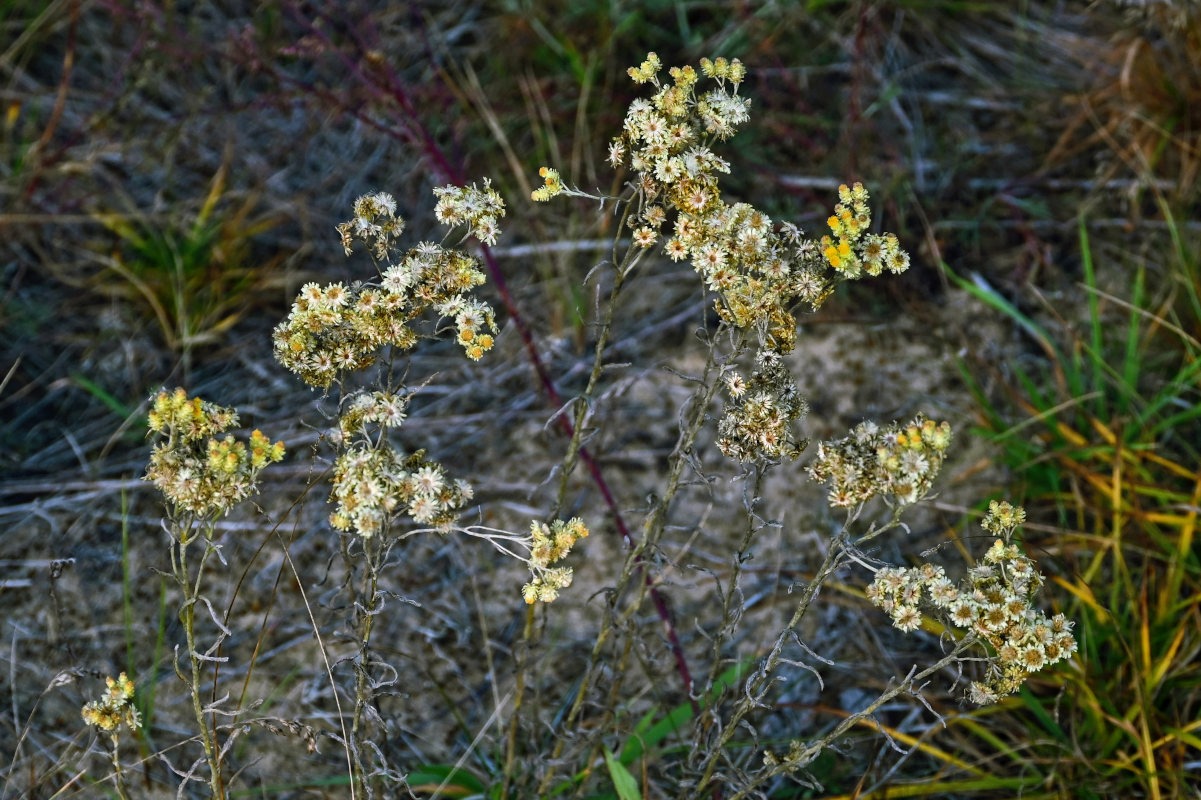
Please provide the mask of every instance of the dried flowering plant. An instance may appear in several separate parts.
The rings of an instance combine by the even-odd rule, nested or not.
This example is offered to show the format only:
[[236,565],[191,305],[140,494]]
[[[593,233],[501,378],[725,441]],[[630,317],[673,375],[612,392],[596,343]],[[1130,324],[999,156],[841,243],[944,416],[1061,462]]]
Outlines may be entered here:
[[[354,218],[337,227],[348,256],[356,239],[367,245],[381,270],[377,279],[348,288],[339,282],[323,286],[311,282],[303,287],[287,319],[273,332],[276,359],[310,385],[327,390],[341,375],[372,367],[383,347],[405,352],[418,344],[420,336],[413,323],[431,311],[454,321],[458,340],[468,357],[477,360],[492,347],[496,325],[491,307],[467,294],[486,280],[475,259],[460,251],[444,249],[439,243],[423,242],[397,258],[393,246],[404,230],[404,220],[396,216],[395,200],[384,192],[361,197],[355,202]],[[439,217],[449,225],[469,224],[477,237],[495,238],[498,218],[505,210],[499,197],[486,183],[484,189],[449,187],[440,191]]]
[[870,601],[890,614],[894,625],[902,631],[914,631],[922,623],[921,604],[940,611],[956,627],[966,629],[982,643],[988,642],[986,677],[969,685],[969,698],[977,704],[988,704],[1017,691],[1030,674],[1071,656],[1078,647],[1071,633],[1073,623],[1060,614],[1049,618],[1031,603],[1044,581],[1032,562],[1011,539],[1026,517],[1024,509],[993,500],[981,525],[985,530],[1001,536],[959,584],[952,583],[942,567],[927,563],[911,568],[881,568],[866,593]]
[[894,424],[883,428],[870,421],[859,424],[847,438],[819,444],[817,455],[809,468],[810,478],[819,483],[831,483],[827,501],[832,507],[848,508],[864,502],[877,495],[883,495],[898,508],[913,504],[930,492],[951,440],[951,427],[946,421],[938,423],[920,416],[904,427]]
[[522,595],[528,605],[537,601],[550,602],[557,598],[558,590],[570,586],[573,575],[571,567],[552,567],[551,565],[565,558],[578,540],[588,536],[590,532],[579,517],[567,521],[555,520],[550,526],[536,521],[531,524],[531,532],[528,540],[529,556],[526,560],[532,574],[531,581],[523,586]]
[[112,733],[115,737],[120,725],[124,724],[131,731],[138,731],[141,726],[140,714],[130,702],[134,694],[134,686],[123,671],[117,679],[106,678],[107,690],[100,700],[87,702],[82,708],[81,714],[84,721],[106,732]]
[[[372,632],[387,595],[379,583],[393,548],[403,540],[420,533],[459,534],[488,541],[495,549],[528,565],[533,577],[521,592],[527,603],[552,601],[572,582],[571,568],[550,565],[565,558],[575,541],[589,534],[582,520],[533,522],[528,536],[477,526],[459,527],[456,518],[475,494],[468,482],[448,476],[445,467],[427,458],[424,449],[406,453],[390,434],[405,422],[411,397],[419,390],[404,383],[409,369],[401,362],[423,339],[437,337],[449,326],[467,358],[477,361],[493,347],[497,326],[493,308],[470,293],[486,279],[475,256],[428,240],[400,253],[396,243],[406,227],[390,194],[379,192],[356,199],[353,218],[336,226],[347,256],[360,244],[366,245],[379,274],[354,285],[306,283],[287,318],[273,333],[277,360],[311,386],[340,394],[338,415],[331,438],[339,449],[332,466],[329,525],[344,535],[343,552],[351,572],[360,574],[354,593],[356,652],[349,658],[355,670],[355,704],[350,727],[342,739],[351,756],[355,792],[371,797],[378,779],[403,783],[403,774],[391,767],[372,730],[384,728],[372,698],[395,682],[399,671],[384,661],[372,646]],[[435,189],[437,219],[451,229],[462,228],[485,245],[495,242],[506,206],[486,179],[482,188],[446,186]],[[354,378],[356,372],[366,374],[361,386]]]
[[[816,784],[810,768],[818,756],[896,697],[919,694],[926,680],[977,659],[986,673],[966,689],[969,699],[987,703],[1015,690],[1029,674],[1074,652],[1069,621],[1037,611],[1032,603],[1043,579],[1012,539],[1022,512],[996,503],[984,527],[1002,537],[958,585],[938,566],[896,567],[880,561],[868,545],[887,532],[903,529],[902,514],[931,494],[952,440],[951,425],[919,416],[906,423],[861,423],[846,437],[820,443],[807,473],[829,487],[828,505],[846,512],[808,580],[795,585],[788,620],[750,656],[738,648],[746,564],[765,530],[785,525],[767,516],[765,481],[801,456],[809,443],[797,429],[809,409],[788,363],[799,341],[798,312],[818,310],[842,282],[905,272],[911,261],[895,235],[875,230],[865,187],[843,185],[820,237],[724,196],[721,179],[732,167],[717,151],[750,117],[750,101],[739,93],[747,72],[739,61],[719,59],[665,70],[653,52],[628,74],[650,94],[632,101],[609,148],[609,162],[627,178],[617,197],[573,188],[554,167],[542,167],[533,200],[596,199],[620,220],[606,267],[608,295],[598,306],[591,374],[579,395],[557,412],[570,419],[571,438],[556,470],[557,494],[548,511],[522,534],[458,522],[475,493],[423,450],[402,448],[397,435],[421,386],[410,383],[410,355],[425,340],[450,336],[473,362],[492,349],[499,331],[494,310],[473,293],[486,279],[479,260],[444,240],[400,248],[405,225],[390,194],[360,196],[337,232],[347,256],[366,249],[376,271],[356,283],[305,284],[272,337],[278,362],[336,406],[323,440],[332,444],[329,520],[345,560],[352,649],[334,661],[352,669],[353,712],[337,739],[347,751],[353,797],[389,796],[405,784],[404,766],[388,760],[389,723],[376,698],[399,689],[404,672],[387,661],[374,631],[391,593],[383,579],[397,545],[418,534],[475,538],[529,567],[530,579],[517,593],[527,606],[502,756],[494,760],[500,797],[551,797],[591,778],[621,740],[635,738],[627,719],[645,696],[631,665],[640,660],[650,674],[655,658],[638,620],[656,616],[689,713],[676,722],[690,749],[656,767],[682,798],[764,796],[787,777]],[[565,559],[590,530],[567,502],[569,481],[587,457],[586,441],[596,430],[615,323],[639,268],[655,257],[689,263],[712,306],[700,331],[706,362],[693,376],[661,482],[639,510],[631,513],[602,491],[627,551],[604,576],[595,639],[566,696],[554,699],[534,683],[539,617],[575,578]],[[246,442],[222,435],[237,422],[233,412],[178,392],[156,397],[150,427],[166,439],[155,447],[148,475],[169,499],[173,571],[185,594],[181,617],[187,631],[193,705],[204,743],[213,797],[225,796],[214,707],[200,703],[200,671],[228,633],[220,623],[216,646],[200,653],[193,630],[205,563],[215,552],[214,520],[253,492],[259,471],[284,453],[256,430]],[[915,632],[930,613],[967,632],[945,640],[941,659],[910,672],[829,729],[775,752],[755,724],[796,669],[822,676],[812,662],[831,664],[804,643],[801,626],[823,587],[856,564],[874,571],[867,593],[901,631]],[[712,589],[717,624],[705,626],[705,669],[683,645],[664,589],[677,569],[669,548],[687,491],[711,492],[721,471],[741,488],[740,535]],[[436,218],[488,246],[496,241],[506,206],[487,180],[481,186],[436,188]],[[736,748],[734,738],[749,730],[755,748]],[[203,545],[199,564],[190,564],[188,546]],[[642,515],[638,527],[626,524],[629,513]]]
[[[220,546],[215,535],[217,521],[254,492],[260,471],[268,465],[283,459],[285,449],[282,442],[273,443],[256,429],[245,443],[228,434],[218,437],[238,424],[236,411],[188,395],[181,387],[172,392],[160,391],[153,399],[148,418],[149,432],[160,440],[154,445],[145,479],[153,482],[167,500],[167,517],[164,527],[171,539],[171,575],[183,596],[178,616],[185,632],[189,673],[180,672],[176,647],[176,672],[189,688],[194,717],[201,734],[207,768],[212,797],[223,797],[222,758],[217,729],[212,704],[206,706],[201,695],[202,670],[224,659],[216,653],[230,633],[204,595],[206,567],[214,554],[220,558]],[[197,607],[203,604],[218,631],[212,644],[201,653],[197,638]],[[197,765],[183,774],[191,777]]]
[[114,787],[123,799],[128,797],[128,792],[125,784],[119,756],[119,732],[122,725],[132,732],[140,731],[142,724],[140,714],[132,702],[134,694],[134,684],[123,671],[115,680],[111,677],[106,678],[106,690],[99,700],[90,701],[81,708],[82,719],[99,730],[109,734],[112,747],[112,758]]
[[[860,183],[841,187],[824,235],[813,238],[791,223],[778,223],[748,203],[726,201],[719,181],[732,167],[715,149],[749,119],[750,101],[738,93],[747,71],[738,60],[702,59],[699,71],[689,66],[667,69],[654,53],[628,72],[633,82],[650,87],[651,95],[631,102],[620,133],[609,144],[610,165],[629,172],[624,193],[608,198],[571,186],[554,166],[539,169],[543,182],[531,199],[584,198],[599,201],[622,221],[611,254],[612,285],[597,324],[592,376],[575,406],[574,434],[560,470],[560,504],[567,476],[580,460],[583,431],[589,426],[617,308],[640,263],[655,249],[671,261],[689,261],[713,299],[717,330],[703,334],[709,357],[681,414],[680,429],[661,485],[646,510],[640,540],[628,535],[629,556],[606,595],[605,617],[567,713],[556,721],[559,734],[546,764],[593,762],[607,747],[605,735],[622,735],[612,710],[623,693],[626,670],[628,622],[648,601],[657,609],[692,711],[691,729],[680,734],[693,744],[684,760],[665,767],[684,799],[719,791],[726,797],[759,796],[766,785],[785,775],[814,782],[806,769],[820,753],[899,694],[914,694],[929,677],[965,660],[971,646],[991,646],[989,677],[968,689],[972,700],[986,700],[1016,685],[1015,659],[1033,668],[1032,639],[1049,639],[1055,656],[1070,653],[1067,620],[1042,618],[1030,605],[1035,585],[1031,564],[1008,545],[977,571],[970,592],[981,592],[988,603],[1008,601],[1007,625],[988,629],[975,617],[966,636],[950,644],[940,660],[908,675],[822,736],[792,743],[783,755],[768,750],[758,768],[729,756],[732,739],[765,704],[785,665],[813,670],[806,660],[818,657],[800,641],[800,625],[823,584],[841,570],[871,561],[861,548],[885,532],[903,527],[900,514],[930,494],[952,438],[950,424],[919,417],[906,424],[861,423],[848,437],[820,444],[808,471],[815,481],[830,484],[829,505],[847,510],[846,520],[826,548],[824,560],[801,590],[791,618],[736,692],[719,667],[729,660],[740,613],[740,580],[746,555],[766,524],[759,506],[766,475],[801,455],[807,443],[794,429],[808,408],[787,366],[798,339],[797,308],[818,309],[841,282],[904,272],[911,261],[894,234],[873,231],[868,192]],[[711,481],[697,446],[723,388],[727,403],[716,425],[716,449],[742,467],[746,525],[718,594],[723,615],[712,639],[712,660],[705,682],[695,679],[658,594],[659,581],[647,556],[659,559],[673,508],[685,483]],[[519,724],[510,724],[503,792],[507,797],[521,782],[539,797],[572,777],[547,767],[538,777],[520,775],[515,754]],[[949,581],[934,567],[903,573],[908,598],[921,588],[949,597]],[[893,619],[906,630],[914,628],[917,603],[892,603]],[[882,501],[890,511],[880,521],[862,525],[871,503]],[[583,712],[591,705],[609,710],[609,729]],[[873,566],[891,585],[898,572]],[[997,584],[1016,575],[1026,580],[1018,587]]]

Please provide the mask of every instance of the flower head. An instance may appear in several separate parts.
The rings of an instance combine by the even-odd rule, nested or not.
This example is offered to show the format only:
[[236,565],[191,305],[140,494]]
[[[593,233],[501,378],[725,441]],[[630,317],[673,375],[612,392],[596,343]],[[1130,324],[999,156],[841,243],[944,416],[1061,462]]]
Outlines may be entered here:
[[523,586],[522,595],[526,603],[549,602],[557,598],[559,589],[565,588],[572,583],[573,569],[565,567],[554,567],[550,565],[565,558],[577,541],[589,535],[588,529],[580,518],[573,518],[567,521],[556,520],[549,525],[536,521],[532,522],[530,535],[526,543],[531,554],[527,563],[532,573],[532,580]]
[[[927,563],[917,568],[881,568],[866,593],[871,602],[891,614],[894,626],[905,631],[915,630],[921,622],[916,603],[926,599],[936,609],[945,609],[951,624],[978,634],[991,648],[986,679],[971,685],[968,698],[979,704],[990,703],[1019,689],[1027,675],[1070,656],[1077,648],[1070,631],[1072,623],[1061,614],[1050,618],[1032,606],[1033,593],[1042,580],[1018,545],[997,539],[984,556],[984,564],[977,564],[957,586],[950,581],[941,567]],[[1011,523],[1024,518],[1024,511],[1007,503],[992,502],[986,525],[1013,533]]]
[[159,434],[161,439],[153,448],[145,479],[151,481],[177,509],[207,516],[221,515],[255,491],[258,474],[266,465],[282,460],[285,450],[282,442],[273,443],[258,430],[253,431],[246,443],[230,435],[216,436],[236,424],[237,416],[233,409],[217,406],[197,398],[189,398],[182,388],[172,392],[160,391],[154,399],[148,421],[150,432]]
[[80,712],[85,722],[107,732],[115,732],[120,724],[124,723],[129,730],[136,731],[141,727],[140,714],[131,702],[134,695],[134,686],[123,671],[117,679],[106,678],[107,689],[101,699],[85,703]]

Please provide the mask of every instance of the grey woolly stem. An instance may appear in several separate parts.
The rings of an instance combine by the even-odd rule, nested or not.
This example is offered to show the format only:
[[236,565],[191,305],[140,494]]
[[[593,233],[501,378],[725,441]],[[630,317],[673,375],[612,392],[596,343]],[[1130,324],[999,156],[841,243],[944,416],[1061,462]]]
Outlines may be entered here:
[[[588,383],[582,394],[578,396],[571,437],[561,468],[554,516],[560,514],[565,502],[568,480],[578,461],[582,445],[584,423],[604,367],[604,360],[620,294],[627,275],[645,251],[639,250],[636,256],[634,248],[629,248],[614,272],[614,280],[605,309],[604,318],[600,325],[594,352],[593,364]],[[623,230],[630,213],[631,206],[628,202],[618,231]]]
[[[619,597],[634,578],[644,574],[643,550],[649,546],[657,546],[667,522],[669,509],[680,487],[685,467],[696,440],[707,419],[709,406],[718,389],[719,382],[710,378],[717,363],[716,348],[710,348],[701,384],[693,396],[690,416],[681,430],[671,457],[667,479],[663,492],[649,512],[643,526],[643,538],[627,557],[612,597]],[[564,721],[565,731],[575,725],[583,707],[585,697],[602,659],[602,652],[614,630],[624,625],[639,612],[648,594],[656,591],[652,578],[648,574],[639,584],[639,593],[618,616],[607,616],[595,640],[573,704]],[[567,737],[559,737],[551,761],[561,756]],[[699,709],[690,679],[687,688],[695,714]],[[747,334],[741,331],[734,352],[739,353],[745,345]],[[539,795],[544,795],[549,784],[549,773],[540,784]]]
[[362,759],[364,734],[363,716],[371,697],[368,685],[370,653],[370,644],[376,608],[379,573],[377,558],[379,554],[367,552],[372,540],[364,540],[365,561],[367,565],[366,588],[361,597],[365,609],[359,631],[359,648],[355,664],[356,675],[355,694],[355,704],[350,735],[352,740],[355,765],[354,783],[359,793],[367,797],[366,772]]
[[[744,693],[729,718],[723,726],[716,742],[709,746],[706,758],[702,765],[704,771],[698,784],[690,790],[698,797],[711,782],[719,760],[742,720],[759,704],[759,700],[780,661],[784,645],[804,617],[823,584],[843,563],[842,557],[849,545],[851,524],[857,516],[861,506],[848,519],[832,542],[821,564],[811,580],[802,591],[791,619],[777,637],[770,652],[762,660],[758,669],[748,679]],[[868,707],[871,711],[912,684],[908,681],[902,683],[900,688],[887,694],[886,698]],[[950,656],[917,676],[924,677],[955,659]],[[820,744],[813,757],[837,737],[828,736],[816,741]],[[859,714],[856,720],[846,721],[836,729],[840,735],[863,714]],[[956,656],[965,648],[963,643],[954,650],[952,655]],[[878,533],[897,524],[895,521],[885,525]]]
[[111,734],[112,748],[112,761],[114,772],[113,780],[115,789],[122,800],[129,800],[127,789],[125,785],[124,776],[120,763],[119,752],[119,737],[116,731]]
[[735,621],[732,617],[734,600],[738,595],[738,588],[743,569],[744,555],[749,549],[757,530],[755,523],[754,502],[760,495],[766,472],[764,465],[757,463],[753,466],[754,474],[753,484],[747,500],[747,519],[744,531],[731,563],[731,572],[723,599],[721,626],[714,636],[710,672],[706,686],[713,687],[721,670],[722,658],[721,648],[725,644],[726,638],[732,634]]
[[[594,350],[593,365],[588,382],[582,394],[576,398],[577,406],[571,427],[571,438],[562,463],[554,513],[552,517],[559,516],[566,502],[568,480],[578,462],[582,447],[583,431],[588,409],[604,368],[604,358],[616,312],[619,297],[629,271],[637,259],[631,247],[614,271],[614,283],[609,294]],[[588,687],[598,649],[594,648],[573,705],[565,721],[566,728],[574,724],[580,705]],[[519,668],[514,713],[509,732],[509,748],[514,749],[518,715],[522,700],[524,670]],[[533,630],[531,610],[522,640],[527,650],[532,643],[528,639]],[[501,797],[506,797],[511,773],[511,761],[506,759],[505,790]],[[552,758],[560,757],[565,741],[565,736],[557,740]],[[632,204],[627,203],[618,231],[624,230]],[[545,793],[550,773],[543,777],[538,794]],[[633,547],[634,543],[627,537],[626,546]],[[612,254],[616,263],[616,249]]]
[[[203,534],[192,533],[192,519],[188,518],[183,525],[176,525],[178,547],[177,556],[172,559],[176,580],[184,592],[184,602],[180,612],[180,620],[185,630],[190,672],[189,688],[195,718],[199,728],[207,762],[209,766],[209,781],[212,797],[217,800],[224,797],[224,793],[219,755],[215,740],[215,734],[206,720],[200,695],[201,669],[195,633],[195,610],[200,598],[205,565],[208,558],[215,549],[211,540],[214,525],[210,522]],[[188,546],[197,539],[203,537],[204,548],[196,569],[195,579],[191,577],[187,557]]]
[[951,652],[937,662],[918,672],[913,672],[895,686],[883,692],[868,706],[846,717],[832,730],[824,736],[811,742],[804,747],[758,775],[752,782],[738,791],[730,800],[739,800],[750,795],[756,788],[775,776],[806,767],[828,746],[840,738],[855,725],[872,716],[881,707],[899,695],[910,692],[924,680],[959,660],[961,654],[976,643],[976,635],[970,634],[957,643]]
[[526,672],[528,661],[528,655],[533,644],[534,633],[535,605],[531,604],[527,606],[522,639],[523,646],[516,672],[516,684],[514,692],[514,707],[508,724],[505,761],[502,777],[502,787],[501,798],[507,798],[512,783],[514,766],[516,762],[516,743],[520,717],[523,706]]

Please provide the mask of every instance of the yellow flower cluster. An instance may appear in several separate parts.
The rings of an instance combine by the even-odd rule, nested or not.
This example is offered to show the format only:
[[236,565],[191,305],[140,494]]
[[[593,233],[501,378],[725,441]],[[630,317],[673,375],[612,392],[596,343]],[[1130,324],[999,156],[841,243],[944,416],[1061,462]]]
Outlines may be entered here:
[[1071,633],[1072,623],[1061,614],[1049,618],[1031,605],[1044,580],[1018,546],[1007,542],[1025,512],[1006,503],[992,503],[983,526],[989,530],[1003,530],[1007,540],[997,539],[979,564],[971,568],[966,579],[954,585],[941,568],[928,563],[916,568],[883,568],[866,591],[870,600],[891,615],[894,625],[905,632],[915,630],[921,623],[920,603],[927,601],[947,615],[953,625],[974,631],[992,647],[985,680],[971,683],[968,694],[973,703],[986,704],[1017,691],[1030,674],[1070,656],[1078,647]]
[[948,422],[936,423],[920,415],[906,426],[895,424],[882,428],[870,421],[857,426],[849,437],[819,444],[817,457],[809,469],[811,478],[820,483],[831,483],[828,502],[835,507],[851,507],[880,493],[902,506],[915,503],[928,493],[942,465],[945,451],[951,441],[951,428]]
[[876,277],[886,269],[895,273],[905,272],[909,265],[909,256],[899,245],[897,237],[893,234],[876,235],[868,233],[871,219],[868,204],[868,193],[861,183],[856,183],[849,189],[845,184],[839,187],[840,202],[827,222],[837,241],[828,236],[823,237],[820,244],[824,257],[831,267],[847,278],[858,278],[864,273]]
[[539,169],[539,174],[544,180],[544,185],[531,193],[532,200],[538,202],[544,202],[548,201],[555,196],[563,192],[564,189],[559,172],[555,169],[544,166]]
[[[377,351],[385,345],[409,350],[420,338],[412,323],[430,310],[455,322],[456,340],[470,359],[477,360],[492,347],[497,328],[492,307],[466,294],[486,280],[475,258],[425,241],[392,262],[393,231],[404,227],[381,225],[379,218],[393,222],[390,206],[377,194],[358,198],[355,219],[338,226],[348,253],[353,239],[360,238],[374,247],[377,258],[385,261],[379,280],[353,286],[306,284],[293,304],[289,317],[272,333],[276,359],[310,385],[326,389],[344,373],[364,369],[375,363]],[[470,224],[478,237],[487,241],[494,238],[496,217],[504,211],[492,189],[445,187],[437,190],[439,217],[448,222]]]
[[165,436],[167,440],[154,445],[145,479],[153,482],[168,499],[180,509],[205,516],[224,512],[254,492],[258,474],[267,464],[282,460],[285,450],[282,442],[273,443],[258,430],[253,431],[247,443],[228,435],[220,439],[212,437],[237,424],[237,416],[233,409],[217,406],[197,398],[189,398],[182,388],[171,393],[159,392],[154,399],[149,416],[149,431]]
[[134,686],[123,671],[117,679],[106,678],[107,690],[100,700],[86,703],[81,710],[82,717],[85,722],[107,732],[114,732],[123,721],[132,732],[138,730],[141,726],[140,714],[131,702],[134,692]]
[[728,80],[735,85],[741,84],[745,76],[745,68],[737,58],[729,62],[723,56],[712,60],[703,57],[699,62],[703,73],[706,77],[722,80]]
[[448,481],[440,464],[424,460],[424,450],[405,458],[385,443],[377,447],[365,438],[351,444],[339,457],[334,466],[330,502],[337,502],[337,510],[330,515],[331,526],[340,531],[353,530],[364,538],[372,537],[397,515],[406,514],[419,523],[449,531],[459,509],[474,495],[471,487],[463,481]]
[[570,586],[574,573],[570,567],[551,567],[550,565],[566,557],[576,542],[590,534],[582,519],[573,518],[569,521],[555,520],[550,526],[536,521],[531,524],[531,532],[528,544],[530,551],[529,565],[533,578],[523,586],[522,594],[527,605],[539,601],[550,602],[557,598],[559,590]]
[[989,532],[1009,538],[1015,529],[1024,523],[1026,519],[1026,512],[1021,506],[1016,507],[1005,501],[990,501],[988,512],[982,522],[982,527]]
[[643,84],[653,80],[662,67],[661,61],[655,52],[650,52],[646,60],[645,59],[639,67],[632,67],[627,70],[627,73],[634,82],[639,84]]
[[172,393],[160,392],[155,396],[148,414],[148,427],[150,431],[166,435],[171,441],[180,438],[186,441],[195,441],[214,434],[223,432],[237,424],[237,416],[234,410],[206,402],[199,398],[189,398],[183,388],[176,388]]

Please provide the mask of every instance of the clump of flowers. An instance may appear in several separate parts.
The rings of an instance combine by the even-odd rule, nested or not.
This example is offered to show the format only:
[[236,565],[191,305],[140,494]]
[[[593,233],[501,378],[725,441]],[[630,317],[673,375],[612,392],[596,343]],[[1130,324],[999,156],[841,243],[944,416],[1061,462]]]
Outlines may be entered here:
[[531,199],[536,202],[546,202],[563,192],[565,187],[562,183],[560,173],[555,169],[544,166],[539,169],[539,176],[544,179],[544,185],[535,190],[531,194]]
[[531,524],[531,532],[527,545],[531,551],[528,562],[533,578],[523,586],[522,594],[527,605],[538,601],[551,602],[557,598],[559,590],[569,586],[573,578],[573,570],[569,567],[554,567],[550,566],[566,557],[577,540],[589,536],[588,529],[580,518],[573,518],[568,521],[556,520],[549,526],[536,521]]
[[[627,109],[622,134],[609,143],[609,161],[614,168],[628,165],[634,172],[633,186],[638,195],[629,223],[636,246],[647,247],[662,239],[665,254],[674,261],[689,260],[718,298],[716,309],[723,320],[739,328],[754,328],[777,351],[787,353],[795,346],[796,324],[790,308],[799,300],[819,308],[838,281],[860,277],[863,272],[875,275],[885,268],[900,272],[908,266],[908,258],[892,235],[868,235],[867,191],[860,185],[840,188],[842,201],[831,220],[838,222],[839,243],[820,243],[804,236],[796,226],[787,223],[777,230],[771,218],[747,203],[728,204],[722,200],[718,175],[731,172],[729,163],[711,150],[711,146],[732,136],[749,117],[750,101],[737,93],[747,71],[737,59],[700,60],[700,74],[691,66],[669,68],[669,81],[661,79],[662,63],[654,52],[627,73],[637,84],[649,84],[657,90],[651,98],[636,98]],[[544,186],[534,191],[534,200],[547,200],[559,194],[578,195],[576,191],[565,189],[556,170],[543,166]],[[701,75],[715,84],[706,90],[700,90]],[[834,254],[847,251],[835,261],[823,254],[823,247]]]
[[500,232],[498,220],[505,215],[505,204],[499,194],[493,189],[489,178],[483,178],[484,188],[480,189],[473,184],[468,187],[449,185],[433,189],[438,201],[435,208],[435,215],[440,222],[450,227],[465,225],[470,228],[470,233],[483,243],[493,245]]
[[370,425],[376,425],[383,429],[399,427],[405,419],[409,397],[405,395],[386,391],[359,391],[351,394],[344,403],[344,407],[339,418],[339,428],[344,440],[348,440],[356,434],[365,433]]
[[131,702],[134,694],[134,686],[123,671],[116,680],[111,677],[106,678],[107,690],[99,700],[88,702],[81,709],[82,718],[87,724],[95,726],[103,731],[115,734],[120,724],[124,723],[130,731],[138,731],[141,726],[140,714]]
[[943,568],[928,563],[914,568],[882,568],[867,591],[867,596],[877,606],[889,613],[896,627],[908,633],[921,625],[921,605],[926,604],[944,613],[955,626],[972,631],[992,647],[985,679],[971,683],[967,696],[976,704],[987,704],[1017,691],[1030,674],[1070,656],[1078,648],[1071,631],[1073,623],[1060,614],[1050,617],[1031,605],[1044,580],[1029,558],[1011,540],[1016,529],[1025,520],[1025,511],[1006,502],[993,501],[983,522],[984,529],[999,535],[980,563],[971,568],[966,578],[955,585],[946,576]]
[[949,422],[936,423],[920,415],[907,425],[893,424],[883,428],[868,420],[855,427],[849,437],[818,444],[817,457],[808,470],[811,478],[817,482],[831,484],[828,500],[833,507],[850,507],[879,494],[901,506],[914,504],[929,492],[943,462],[952,434]]
[[214,437],[237,425],[237,416],[234,410],[188,396],[181,387],[171,392],[161,391],[154,398],[148,420],[149,431],[166,437],[154,446],[146,476],[178,509],[204,516],[222,513],[250,495],[255,489],[258,474],[268,464],[282,460],[285,450],[282,442],[273,443],[258,430],[253,431],[246,443],[227,435],[219,439]]
[[899,245],[897,237],[893,234],[876,235],[868,232],[871,221],[867,190],[858,181],[850,189],[844,184],[839,187],[840,203],[835,206],[835,213],[828,220],[828,224],[837,241],[825,235],[820,243],[824,257],[831,267],[848,278],[858,278],[865,272],[871,276],[878,276],[885,269],[895,273],[905,272],[909,265],[909,256]]
[[[390,195],[378,193],[357,198],[354,218],[337,226],[348,255],[357,239],[368,245],[379,264],[379,279],[355,286],[306,284],[287,319],[274,330],[276,359],[311,385],[326,389],[345,373],[373,366],[382,347],[410,350],[420,339],[413,323],[430,309],[454,325],[456,340],[470,359],[477,360],[493,346],[497,326],[492,308],[468,293],[486,280],[475,258],[427,241],[396,257],[395,241],[405,226]],[[338,425],[343,449],[334,465],[331,502],[338,504],[329,521],[336,530],[353,531],[365,539],[373,537],[398,515],[407,514],[416,522],[449,531],[459,509],[473,496],[469,484],[447,478],[441,466],[424,458],[423,450],[407,457],[392,447],[384,433],[405,421],[410,395],[399,390],[355,391],[344,396]],[[485,179],[483,188],[447,186],[435,189],[437,219],[448,226],[464,226],[481,241],[492,244],[499,232],[498,221],[505,213],[504,202]]]
[[[663,63],[652,51],[641,64],[627,71],[633,82],[655,88],[652,97],[635,99],[627,109],[621,134],[610,141],[609,160],[613,169],[628,167],[633,173],[627,219],[634,247],[646,249],[662,241],[663,252],[674,261],[688,260],[716,298],[715,309],[724,324],[758,335],[757,369],[749,381],[734,372],[726,384],[731,400],[719,427],[721,452],[737,460],[795,458],[805,446],[793,440],[790,425],[806,408],[779,356],[794,350],[798,330],[792,307],[804,302],[816,311],[840,281],[906,269],[910,261],[893,234],[871,234],[867,192],[861,184],[840,187],[840,201],[830,221],[840,241],[811,239],[792,223],[777,226],[769,216],[748,203],[728,203],[723,200],[718,177],[731,171],[730,163],[713,151],[712,146],[731,137],[749,118],[750,100],[738,95],[747,71],[738,59],[701,59],[699,72],[691,66],[671,67],[663,77]],[[532,192],[533,200],[588,195],[565,186],[558,171],[544,165],[539,172],[545,184]],[[702,89],[702,77],[712,83]]]
[[403,232],[405,225],[403,218],[396,216],[396,201],[389,193],[380,192],[361,196],[353,203],[354,219],[336,225],[346,254],[351,255],[354,240],[358,239],[368,245],[377,260],[383,260],[392,248],[394,242]]
[[[355,218],[337,226],[346,253],[351,253],[355,239],[367,244],[379,264],[379,279],[347,287],[341,283],[304,285],[289,315],[274,331],[273,342],[276,359],[311,386],[326,389],[344,373],[365,369],[375,363],[378,351],[387,345],[404,351],[415,346],[420,337],[412,324],[429,310],[454,323],[456,340],[470,359],[477,360],[492,347],[497,328],[492,307],[468,294],[486,279],[475,257],[424,241],[401,256],[394,257],[395,241],[405,225],[395,214],[395,201],[385,193],[362,196],[355,202]],[[466,225],[479,240],[492,244],[499,232],[498,219],[504,215],[504,203],[485,181],[485,188],[448,186],[436,189],[438,219],[448,226]]]
[[755,458],[777,459],[798,457],[806,445],[806,441],[797,442],[792,436],[792,422],[808,412],[808,408],[781,356],[773,350],[761,349],[756,356],[757,367],[748,381],[735,371],[728,374],[725,382],[730,401],[718,426],[718,447],[726,456],[745,462]]
[[337,502],[337,510],[330,515],[330,524],[339,531],[354,531],[364,538],[371,538],[397,515],[406,514],[417,522],[448,531],[460,508],[474,496],[470,485],[460,480],[448,480],[441,465],[424,459],[424,450],[405,457],[389,446],[374,447],[369,440],[360,440],[351,444],[338,458],[334,466],[330,502]]

